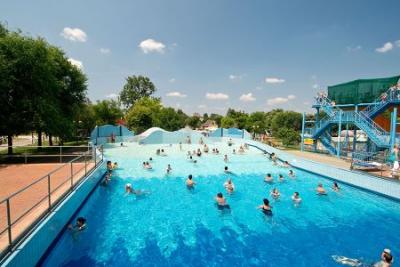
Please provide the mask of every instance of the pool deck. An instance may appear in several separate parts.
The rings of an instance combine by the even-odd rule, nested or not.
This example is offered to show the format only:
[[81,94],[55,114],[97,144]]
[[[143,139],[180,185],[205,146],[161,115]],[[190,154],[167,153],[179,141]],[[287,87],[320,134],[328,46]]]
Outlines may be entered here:
[[331,165],[335,167],[349,170],[351,165],[350,161],[348,161],[327,155],[310,152],[306,151],[292,150],[285,150],[285,152],[292,154],[296,156],[311,160],[317,162]]
[[[72,175],[72,182],[75,186],[85,175],[85,163],[76,162],[71,168],[71,164],[22,164],[0,165],[0,201],[21,190],[23,191],[10,199],[10,207],[11,221],[16,223],[12,227],[12,235],[13,239],[17,237],[35,221],[40,216],[49,209],[48,188],[48,178],[40,180],[40,178],[52,172],[50,176],[51,204],[55,203],[67,192],[71,189],[71,173]],[[0,251],[4,249],[8,243],[8,235],[7,231],[3,232],[7,226],[7,207],[5,201],[0,204]],[[94,162],[88,162],[86,169],[86,173],[94,168]],[[37,181],[35,184],[24,190],[22,189]],[[33,208],[34,204],[38,206]]]

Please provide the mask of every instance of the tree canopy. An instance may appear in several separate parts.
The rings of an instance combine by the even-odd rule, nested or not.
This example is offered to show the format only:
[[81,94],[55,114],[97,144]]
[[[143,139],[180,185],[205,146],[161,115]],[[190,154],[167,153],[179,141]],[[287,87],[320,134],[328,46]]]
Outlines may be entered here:
[[148,77],[142,76],[141,75],[137,76],[133,75],[126,78],[126,83],[123,88],[120,94],[120,101],[127,109],[134,105],[139,99],[146,97],[150,97],[156,90],[155,86]]

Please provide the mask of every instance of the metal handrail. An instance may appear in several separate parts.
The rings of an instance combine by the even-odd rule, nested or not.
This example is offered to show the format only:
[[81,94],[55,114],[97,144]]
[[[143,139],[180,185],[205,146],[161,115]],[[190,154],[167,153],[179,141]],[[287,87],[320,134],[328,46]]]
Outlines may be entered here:
[[363,110],[362,112],[368,116],[381,106],[385,105],[389,102],[397,99],[399,101],[400,93],[398,89],[393,90],[391,86],[390,88],[386,90],[383,94],[386,94],[386,97],[383,102],[381,95],[380,97],[375,99],[373,103]]
[[[0,205],[6,205],[6,219],[7,217],[6,227],[0,232],[0,236],[4,234],[8,231],[8,246],[2,251],[0,251],[0,259],[9,252],[10,252],[15,245],[23,239],[25,238],[26,234],[32,230],[42,218],[48,215],[51,211],[66,195],[73,191],[76,186],[81,183],[84,179],[81,179],[74,184],[73,179],[75,175],[83,170],[86,170],[82,178],[86,177],[88,175],[87,168],[88,162],[86,157],[91,155],[94,160],[94,170],[98,164],[102,162],[104,158],[103,153],[99,151],[95,146],[93,149],[88,151],[84,154],[77,157],[43,176],[21,189],[0,201]],[[10,204],[11,200],[15,197],[39,182],[47,178],[47,194],[34,204],[32,205],[15,219],[11,220],[11,213],[12,215]],[[48,205],[45,211],[39,214],[38,217],[29,222],[29,226],[24,229],[14,239],[12,231],[12,227],[33,210],[41,205],[48,198]],[[66,166],[71,166],[71,173],[66,175],[68,178],[64,180],[55,188],[51,189],[51,175]],[[68,181],[71,181],[71,185],[68,190],[67,190],[52,201],[52,194],[56,192],[60,188],[65,185]],[[85,157],[84,166],[73,172],[73,163],[83,158],[81,157]],[[98,158],[98,152],[100,155]]]

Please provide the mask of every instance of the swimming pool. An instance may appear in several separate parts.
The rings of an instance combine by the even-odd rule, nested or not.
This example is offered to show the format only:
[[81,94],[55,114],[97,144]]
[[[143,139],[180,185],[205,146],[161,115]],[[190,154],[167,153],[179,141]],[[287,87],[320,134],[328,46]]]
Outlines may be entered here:
[[[238,150],[239,140],[233,147],[229,147],[224,143],[211,144],[209,148],[218,147],[221,151],[221,155],[203,154],[196,164],[188,161],[186,156],[187,150],[194,150],[199,145],[184,145],[181,152],[179,146],[130,144],[126,147],[110,147],[105,150],[106,157],[119,165],[119,169],[114,172],[111,182],[106,186],[99,186],[77,215],[88,219],[87,228],[75,236],[66,230],[43,261],[42,266],[227,266],[339,266],[332,259],[332,255],[343,255],[353,258],[362,258],[368,263],[378,260],[383,248],[390,247],[396,256],[396,247],[400,242],[400,203],[341,184],[340,194],[330,190],[332,181],[304,172],[295,170],[296,178],[288,177],[288,169],[275,166],[258,150],[251,148],[243,155],[232,155],[232,148]],[[231,207],[230,213],[218,210],[214,203],[214,195],[222,191]],[[140,197],[124,194],[125,183],[131,183],[135,189],[149,190],[150,194]],[[267,217],[257,208],[265,197],[269,198],[273,207],[273,217]],[[233,180],[236,190],[232,195],[226,194],[223,184],[229,176]],[[187,174],[192,174],[196,183],[195,190],[188,190],[185,185]],[[323,183],[328,192],[328,196],[316,196],[315,189],[319,182]],[[291,197],[294,191],[298,191],[304,201],[298,206],[293,205]],[[275,201],[268,195],[274,186],[281,191],[280,200]],[[154,170],[150,171],[142,169],[142,163],[151,157]],[[273,185],[266,184],[263,180],[266,173],[271,173],[275,180]],[[164,148],[168,157],[155,156],[156,148]],[[234,174],[227,174],[222,171],[226,164]],[[171,164],[172,172],[166,176],[166,164]],[[285,180],[279,183],[276,177],[283,173]],[[223,161],[223,154],[228,154],[229,160],[227,164]]]

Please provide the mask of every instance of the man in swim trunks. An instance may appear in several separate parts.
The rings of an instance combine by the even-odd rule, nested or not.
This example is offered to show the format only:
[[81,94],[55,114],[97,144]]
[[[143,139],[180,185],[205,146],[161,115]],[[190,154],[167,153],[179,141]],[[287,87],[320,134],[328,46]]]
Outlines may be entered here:
[[196,184],[192,179],[192,175],[190,174],[187,179],[186,181],[186,185],[189,189],[193,189],[195,184]]
[[316,190],[318,195],[327,195],[326,190],[324,189],[322,184],[320,183],[319,183]]

